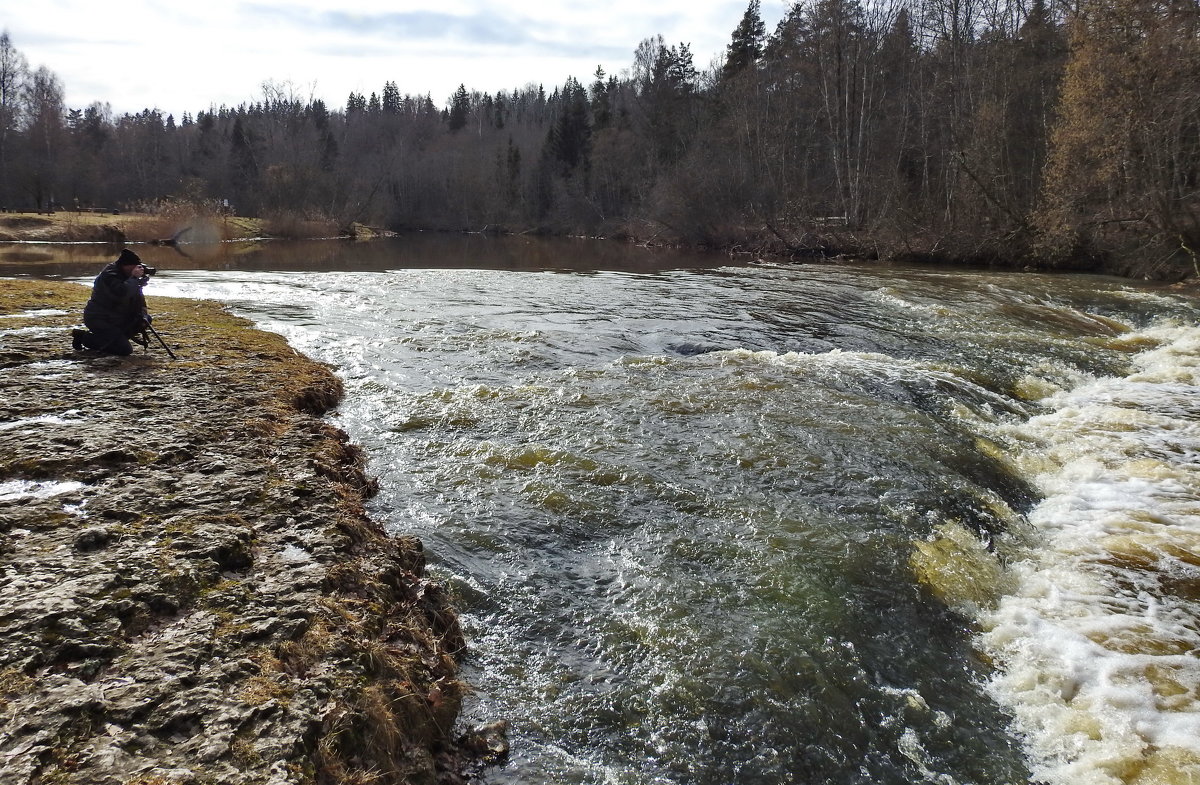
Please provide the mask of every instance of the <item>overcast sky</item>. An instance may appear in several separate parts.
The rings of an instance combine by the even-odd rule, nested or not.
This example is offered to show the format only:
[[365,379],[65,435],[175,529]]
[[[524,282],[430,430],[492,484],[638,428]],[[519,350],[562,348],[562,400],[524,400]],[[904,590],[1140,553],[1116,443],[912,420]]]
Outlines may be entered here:
[[[661,33],[668,44],[690,43],[697,67],[702,69],[723,52],[749,0],[543,0],[505,3],[498,0],[278,0],[174,2],[167,0],[0,0],[0,25],[33,68],[44,65],[59,76],[70,108],[81,108],[95,101],[108,102],[117,115],[152,107],[179,117],[224,104],[231,107],[261,99],[263,82],[287,85],[299,98],[321,98],[332,108],[342,108],[350,92],[381,93],[385,81],[395,81],[401,93],[428,94],[441,107],[459,84],[490,93],[542,82],[549,91],[572,75],[587,85],[598,64],[613,75],[629,68],[639,41]],[[762,0],[762,14],[769,33],[785,11],[785,0]]]

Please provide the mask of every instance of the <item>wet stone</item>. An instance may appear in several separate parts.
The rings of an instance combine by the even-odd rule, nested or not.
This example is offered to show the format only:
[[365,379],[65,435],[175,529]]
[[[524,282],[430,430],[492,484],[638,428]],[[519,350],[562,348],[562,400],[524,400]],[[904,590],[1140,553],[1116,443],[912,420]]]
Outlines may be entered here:
[[100,527],[90,527],[80,532],[74,539],[73,543],[75,550],[82,552],[87,552],[99,550],[107,546],[111,539],[111,535],[107,529]]
[[[211,304],[151,298],[151,308],[181,345],[176,362],[153,352],[122,359],[73,353],[69,337],[87,290],[72,284],[38,281],[40,307],[56,307],[68,315],[39,317],[62,341],[6,336],[2,401],[39,400],[56,421],[0,432],[0,482],[80,482],[70,493],[44,498],[28,496],[0,502],[0,777],[4,785],[125,785],[135,782],[305,785],[319,781],[452,781],[476,756],[494,754],[495,744],[463,744],[448,735],[460,696],[454,659],[462,648],[461,634],[443,593],[426,580],[417,542],[392,539],[362,513],[362,494],[368,490],[362,455],[318,416],[340,396],[340,383],[329,370],[294,353],[280,337],[260,333]],[[425,706],[423,715],[443,720],[413,726],[403,741],[366,719],[382,695],[393,712],[407,711],[414,690],[395,688],[397,673],[405,673],[422,696],[440,685],[439,707]],[[28,282],[0,280],[0,314],[27,296]],[[49,377],[31,364],[61,362],[62,372]],[[396,661],[381,662],[372,652],[395,651]],[[112,401],[138,402],[134,415]]]

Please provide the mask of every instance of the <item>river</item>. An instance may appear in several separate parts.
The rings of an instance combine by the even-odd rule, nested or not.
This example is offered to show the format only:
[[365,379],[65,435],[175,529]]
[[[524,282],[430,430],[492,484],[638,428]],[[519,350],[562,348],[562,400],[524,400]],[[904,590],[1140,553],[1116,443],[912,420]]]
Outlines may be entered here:
[[464,674],[474,687],[465,722],[508,719],[513,752],[485,781],[498,784],[1056,783],[1200,782],[1200,333],[1197,300],[1166,290],[1108,278],[823,264],[785,265],[638,249],[614,244],[425,237],[367,244],[281,245],[201,264],[165,256],[149,294],[216,298],[339,371],[348,393],[332,420],[365,447],[382,488],[370,511],[393,531],[423,538],[436,576],[453,589],[469,642]]

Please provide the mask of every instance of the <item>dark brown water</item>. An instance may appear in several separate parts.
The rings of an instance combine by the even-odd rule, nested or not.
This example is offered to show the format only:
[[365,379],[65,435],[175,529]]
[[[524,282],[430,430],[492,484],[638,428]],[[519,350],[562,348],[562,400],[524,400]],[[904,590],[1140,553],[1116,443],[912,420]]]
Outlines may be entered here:
[[[374,271],[403,268],[447,269],[458,268],[524,271],[539,270],[619,270],[643,272],[681,267],[710,266],[750,261],[749,256],[701,255],[616,242],[597,242],[593,240],[434,233],[414,233],[396,241],[384,240],[357,242],[345,240],[307,241],[256,241],[199,245],[161,246],[139,244],[131,246],[145,262],[161,270],[274,270],[327,272],[335,270]],[[19,275],[35,268],[54,275],[85,276],[119,255],[122,247],[89,243],[71,244],[0,243],[0,275]]]

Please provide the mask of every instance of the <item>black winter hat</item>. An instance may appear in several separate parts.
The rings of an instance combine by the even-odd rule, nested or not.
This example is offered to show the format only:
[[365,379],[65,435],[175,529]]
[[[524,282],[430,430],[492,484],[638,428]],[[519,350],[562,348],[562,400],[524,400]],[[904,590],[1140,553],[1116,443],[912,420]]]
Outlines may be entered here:
[[123,249],[119,257],[116,261],[117,266],[130,266],[140,264],[140,257],[132,251],[128,249]]

